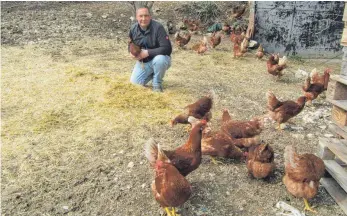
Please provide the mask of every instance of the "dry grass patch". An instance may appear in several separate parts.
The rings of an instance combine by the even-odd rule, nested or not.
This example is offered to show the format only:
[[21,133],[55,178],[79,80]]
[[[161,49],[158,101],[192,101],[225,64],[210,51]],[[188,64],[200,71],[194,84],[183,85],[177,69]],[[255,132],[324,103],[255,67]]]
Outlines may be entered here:
[[[153,179],[146,160],[143,155],[143,145],[149,137],[154,137],[167,148],[172,148],[185,142],[188,135],[185,131],[185,127],[180,125],[170,128],[168,121],[181,112],[182,108],[213,89],[217,95],[212,124],[218,126],[222,108],[228,108],[235,119],[247,119],[265,113],[265,92],[270,89],[286,100],[298,97],[301,93],[300,87],[304,81],[295,79],[292,72],[286,73],[282,80],[276,80],[266,73],[265,60],[256,61],[251,53],[240,59],[234,59],[230,50],[230,41],[226,40],[221,46],[201,56],[189,50],[174,50],[171,67],[165,76],[164,93],[153,93],[151,89],[132,85],[128,82],[134,62],[129,58],[124,41],[108,40],[87,39],[61,44],[50,47],[30,45],[22,47],[2,47],[2,175],[2,214],[7,215],[36,215],[40,214],[55,215],[67,213],[73,215],[141,215],[146,208],[146,215],[158,215],[158,206],[152,196],[149,185]],[[231,211],[245,215],[254,215],[257,210],[251,207],[245,212],[239,212],[238,202],[229,202],[239,199],[232,194],[252,194],[251,187],[264,187],[278,195],[266,203],[262,202],[264,195],[260,189],[255,195],[245,197],[252,203],[261,202],[261,206],[271,207],[275,201],[282,198],[285,189],[281,187],[279,173],[273,184],[249,182],[243,171],[243,164],[233,164],[220,168],[204,163],[199,170],[188,177],[194,185],[194,195],[185,206],[189,206],[187,215],[194,215],[202,206],[215,215],[224,215]],[[276,150],[281,156],[281,151],[288,142],[300,142],[286,133],[280,136],[269,128],[265,138],[276,144]],[[299,68],[310,71],[316,64],[309,61],[302,62],[290,61],[290,69],[294,71]],[[334,63],[317,67],[320,72],[326,66],[330,66],[337,72],[340,66]],[[231,196],[226,197],[225,190],[230,190],[230,182],[236,185],[231,191]],[[332,216],[335,209],[323,209]],[[134,167],[128,167],[129,162],[133,162]]]

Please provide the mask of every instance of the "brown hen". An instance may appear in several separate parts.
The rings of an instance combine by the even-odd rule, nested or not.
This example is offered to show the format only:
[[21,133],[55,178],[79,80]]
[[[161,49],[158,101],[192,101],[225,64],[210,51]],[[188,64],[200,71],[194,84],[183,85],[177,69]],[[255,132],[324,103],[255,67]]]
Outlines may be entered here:
[[184,47],[189,42],[191,38],[191,33],[189,33],[183,36],[180,35],[179,32],[176,32],[175,37],[175,44],[180,47]]
[[[164,152],[170,160],[172,164],[176,167],[183,176],[187,175],[191,172],[198,168],[201,162],[201,146],[202,132],[203,128],[206,124],[206,120],[202,120],[202,121],[195,125],[190,133],[189,137],[187,142],[174,150],[168,151],[164,151]],[[158,148],[156,143],[152,138],[145,144],[145,154],[149,161],[152,166],[154,166],[157,159],[158,152]]]
[[222,39],[221,33],[214,32],[210,38],[209,37],[209,42],[211,47],[214,48],[220,44],[221,42],[221,37]]
[[[186,202],[189,198],[192,192],[192,188],[190,184],[181,174],[171,162],[170,160],[160,148],[158,144],[158,153],[154,168],[155,168],[155,179],[151,186],[154,196],[157,201],[166,211],[168,216],[172,214],[176,215],[175,207],[179,206]],[[168,210],[171,206],[174,210]]]
[[257,59],[262,59],[262,58],[264,55],[264,50],[262,46],[263,45],[259,45],[259,46],[257,50],[256,55]]
[[268,73],[273,74],[271,75],[281,77],[283,74],[283,69],[286,68],[286,61],[280,62],[279,63],[279,59],[278,55],[274,55],[272,54],[269,58],[267,62],[267,67]]
[[294,146],[286,146],[284,154],[285,164],[285,176],[283,177],[283,181],[289,193],[290,193],[296,197],[303,198],[305,205],[305,209],[310,211],[315,212],[308,204],[308,199],[313,198],[317,194],[318,190],[319,182],[320,178],[324,175],[325,170],[325,166],[323,160],[316,156],[312,154],[304,154],[300,155],[296,153]]
[[204,40],[202,40],[198,43],[193,45],[191,49],[195,51],[199,54],[203,54],[204,53],[208,50],[207,43],[207,39],[204,35],[203,39]]
[[172,120],[171,121],[171,125],[173,126],[179,123],[184,124],[189,124],[188,119],[189,116],[192,116],[198,119],[204,119],[209,122],[212,117],[212,113],[210,111],[213,105],[214,92],[210,90],[209,94],[199,99],[199,100],[192,104],[187,105],[184,109],[185,109],[185,112],[177,116]]
[[281,102],[276,97],[273,93],[269,91],[267,94],[268,103],[267,106],[269,113],[269,114],[273,120],[275,120],[278,124],[278,129],[282,128],[280,126],[281,124],[286,122],[291,118],[299,114],[303,109],[305,105],[306,99],[305,95],[300,97],[295,101],[289,100]]
[[[257,118],[255,118],[249,121],[240,121],[232,120],[228,110],[224,109],[226,110],[223,110],[223,117],[222,115],[223,122],[221,128],[221,130],[228,134],[230,136],[235,139],[244,138],[250,138],[255,137],[255,136],[260,134],[262,130],[263,126],[263,121]],[[239,146],[242,147],[250,147],[248,146]],[[258,141],[258,139],[254,139],[254,141]]]
[[307,98],[308,103],[312,103],[312,100],[316,99],[318,96],[319,95],[326,90],[327,90],[331,69],[327,69],[323,72],[325,73],[321,76],[318,75],[317,71],[314,70],[312,73],[312,78],[308,76],[303,87],[302,88],[304,92],[304,94]]
[[274,152],[272,148],[267,144],[259,144],[250,147],[249,150],[247,157],[247,166],[249,175],[250,175],[256,178],[265,178],[269,176],[273,171],[275,167],[274,158]]
[[141,47],[135,44],[133,41],[129,40],[129,50],[132,55],[136,57],[141,53]]

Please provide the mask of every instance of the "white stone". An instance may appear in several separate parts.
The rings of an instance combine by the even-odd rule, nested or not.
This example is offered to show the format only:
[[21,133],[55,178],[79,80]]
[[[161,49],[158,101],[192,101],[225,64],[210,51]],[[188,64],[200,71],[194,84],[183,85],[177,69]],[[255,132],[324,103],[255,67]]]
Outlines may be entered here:
[[299,79],[306,78],[308,76],[308,72],[304,71],[305,70],[297,69],[299,70],[295,73],[295,77]]
[[310,139],[314,138],[314,134],[310,134],[312,133],[308,134],[307,133],[307,137]]
[[300,134],[292,134],[292,136],[298,139],[304,139],[304,135]]
[[92,13],[88,13],[86,14],[87,18],[91,18],[92,17]]
[[322,125],[318,127],[321,128],[323,130],[324,130],[328,127],[324,125]]
[[304,130],[304,128],[299,126],[292,126],[291,129],[296,130]]
[[330,138],[335,136],[332,134],[324,134],[324,137]]
[[129,168],[135,167],[134,166],[134,162],[129,162],[127,166]]

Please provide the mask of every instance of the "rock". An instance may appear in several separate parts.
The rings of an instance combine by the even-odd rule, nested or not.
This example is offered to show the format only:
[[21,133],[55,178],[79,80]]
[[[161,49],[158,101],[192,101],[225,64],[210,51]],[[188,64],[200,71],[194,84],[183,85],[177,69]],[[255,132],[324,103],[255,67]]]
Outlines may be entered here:
[[70,208],[68,206],[64,206],[62,207],[64,210],[68,210]]
[[292,126],[291,129],[296,130],[304,130],[304,128],[299,126]]
[[105,14],[101,16],[103,17],[101,18],[106,19],[108,16],[108,14]]
[[311,139],[315,137],[315,135],[310,133],[311,134],[307,134],[307,138]]
[[228,192],[227,190],[226,195],[228,195],[229,197],[230,193],[229,190]]
[[292,134],[292,136],[298,139],[304,139],[304,135],[300,134]]
[[88,19],[92,18],[92,13],[86,13],[87,18],[90,18]]
[[295,73],[295,77],[299,79],[302,79],[308,77],[308,72],[304,71],[305,70],[297,69],[299,70]]
[[129,168],[135,167],[134,166],[134,162],[129,162],[127,166]]
[[213,177],[217,174],[214,173],[209,173],[210,176]]
[[335,136],[332,134],[324,134],[324,137],[331,138]]
[[306,124],[310,123],[314,123],[319,119],[322,117],[323,117],[322,112],[319,110],[315,112],[311,115],[310,114],[306,114],[303,118],[304,123]]
[[324,125],[322,125],[318,127],[321,128],[323,130],[324,130],[328,127]]
[[145,183],[141,185],[141,189],[142,187],[143,189],[146,187],[146,183]]

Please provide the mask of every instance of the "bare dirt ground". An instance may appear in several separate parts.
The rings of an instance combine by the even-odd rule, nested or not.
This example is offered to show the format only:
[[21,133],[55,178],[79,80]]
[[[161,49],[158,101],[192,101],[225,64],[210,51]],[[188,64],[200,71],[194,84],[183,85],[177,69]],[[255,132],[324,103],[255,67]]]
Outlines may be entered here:
[[[218,97],[213,112],[213,125],[217,128],[222,108],[228,108],[235,119],[242,120],[266,114],[266,102],[265,93],[270,89],[282,99],[294,99],[300,96],[303,80],[294,77],[294,73],[299,69],[311,71],[315,66],[321,73],[326,66],[332,68],[335,74],[340,73],[341,61],[310,60],[290,59],[290,66],[281,80],[276,80],[266,73],[265,60],[256,61],[252,52],[242,59],[232,59],[230,39],[225,38],[217,49],[200,56],[189,50],[174,49],[172,65],[165,78],[163,95],[130,85],[128,81],[134,62],[128,56],[125,43],[130,23],[130,7],[124,2],[1,2],[1,63],[2,79],[1,90],[2,157],[1,215],[159,215],[163,213],[150,191],[153,174],[143,154],[143,145],[152,136],[169,150],[185,142],[188,136],[184,126],[169,127],[168,121],[180,112],[181,108],[197,99],[210,89],[214,89]],[[302,211],[303,201],[288,194],[282,182],[284,172],[283,151],[286,145],[295,145],[299,152],[316,153],[319,137],[331,133],[326,129],[330,121],[331,105],[321,96],[313,106],[307,106],[302,113],[293,119],[295,125],[281,132],[275,131],[273,122],[268,122],[260,137],[275,149],[276,170],[273,177],[266,181],[248,178],[245,163],[225,159],[225,165],[213,165],[206,156],[198,169],[187,177],[193,188],[193,195],[179,210],[183,216],[222,215],[274,215],[280,211],[275,208],[277,201],[284,201]],[[344,215],[342,211],[322,186],[318,194],[311,202],[320,215]],[[154,11],[158,17],[167,19],[175,16],[180,3],[156,2]],[[199,40],[202,36],[194,35],[193,41]]]

